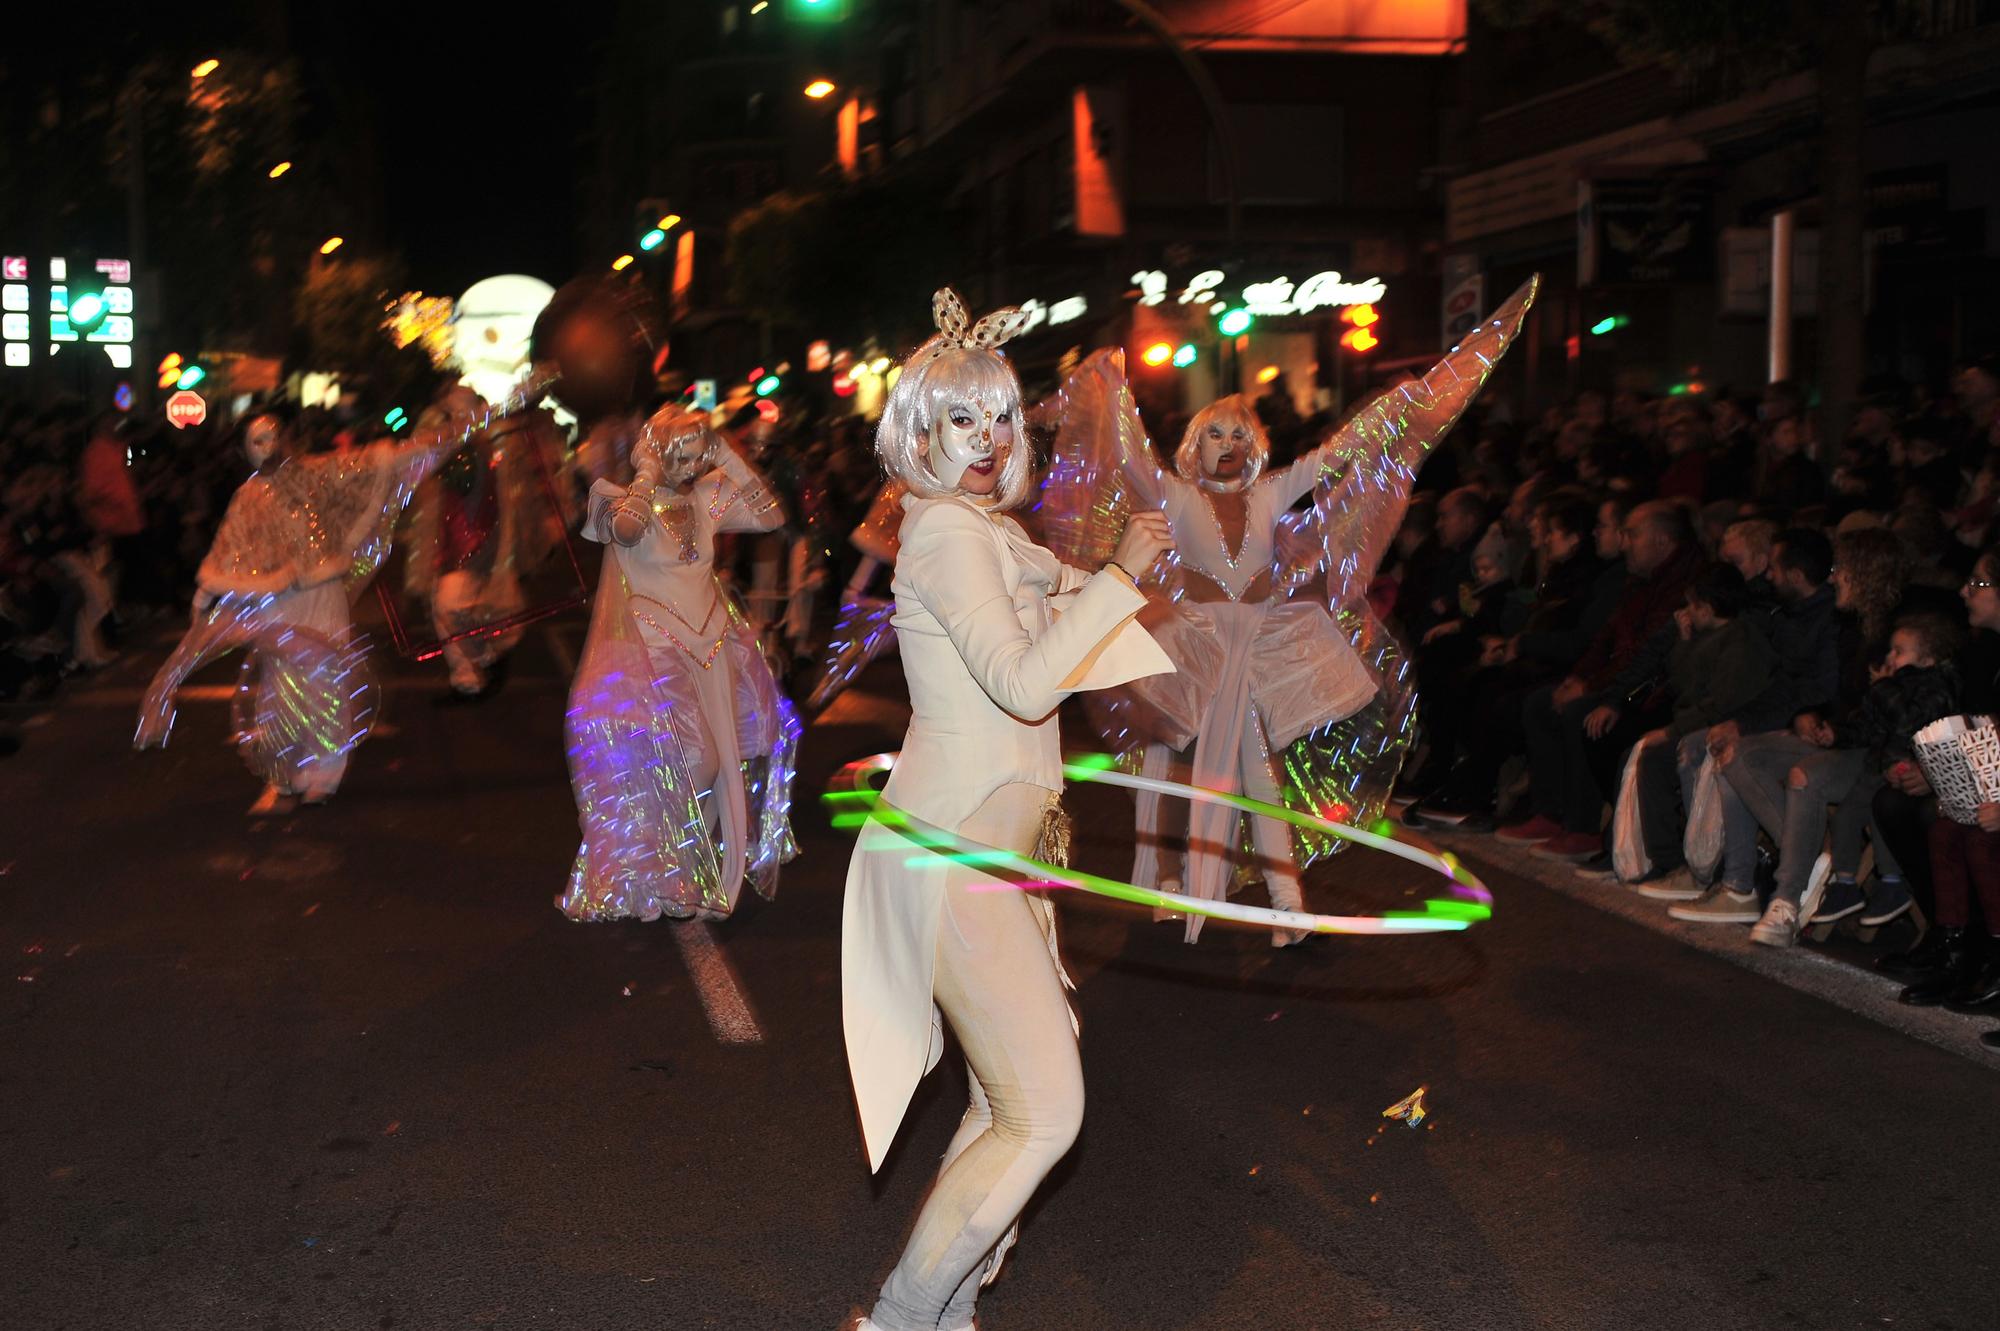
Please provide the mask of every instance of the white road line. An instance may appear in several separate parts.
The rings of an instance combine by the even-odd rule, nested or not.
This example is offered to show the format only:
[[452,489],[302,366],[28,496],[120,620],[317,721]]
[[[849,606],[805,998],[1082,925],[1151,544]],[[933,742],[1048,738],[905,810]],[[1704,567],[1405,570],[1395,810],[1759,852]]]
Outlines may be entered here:
[[699,920],[669,926],[697,987],[697,992],[716,1037],[724,1044],[754,1045],[763,1043],[763,1034],[727,960],[708,925]]

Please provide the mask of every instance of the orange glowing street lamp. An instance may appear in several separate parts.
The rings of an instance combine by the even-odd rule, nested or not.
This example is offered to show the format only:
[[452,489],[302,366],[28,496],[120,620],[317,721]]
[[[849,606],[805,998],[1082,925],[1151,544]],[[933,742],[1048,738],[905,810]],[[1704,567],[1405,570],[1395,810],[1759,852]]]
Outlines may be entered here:
[[344,244],[344,238],[337,235],[328,238],[319,248],[319,253],[324,256],[332,254]]
[[1176,348],[1170,343],[1160,340],[1148,346],[1142,354],[1141,359],[1148,366],[1157,367],[1166,363],[1174,356]]
[[622,271],[636,261],[632,254],[626,253],[614,260],[611,265],[613,271]]
[[816,100],[824,99],[836,90],[836,85],[828,80],[821,78],[808,83],[803,90],[806,97]]
[[281,161],[268,171],[269,178],[276,179],[284,175],[291,169],[293,164],[289,161]]
[[193,78],[198,79],[205,78],[219,68],[219,59],[210,58],[203,61],[194,67],[191,72]]

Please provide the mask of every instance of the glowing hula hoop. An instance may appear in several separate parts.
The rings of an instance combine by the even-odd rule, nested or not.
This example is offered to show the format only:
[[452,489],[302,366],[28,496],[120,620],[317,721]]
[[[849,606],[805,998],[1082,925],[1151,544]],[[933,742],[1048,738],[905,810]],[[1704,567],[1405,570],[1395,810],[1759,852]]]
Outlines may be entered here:
[[1330,915],[1282,910],[1151,889],[1054,864],[980,843],[932,825],[884,801],[869,779],[893,768],[897,754],[885,753],[857,760],[837,771],[823,799],[832,809],[835,828],[857,829],[874,820],[922,848],[906,862],[913,868],[933,868],[956,864],[1004,870],[1030,877],[1035,885],[1065,886],[1129,903],[1251,925],[1319,933],[1384,936],[1461,931],[1491,917],[1492,893],[1454,855],[1434,853],[1398,842],[1391,837],[1256,799],[1178,782],[1132,775],[1114,769],[1111,758],[1095,754],[1063,766],[1069,780],[1118,786],[1233,807],[1245,812],[1266,816],[1395,855],[1437,872],[1451,883],[1451,897],[1426,899],[1420,911],[1388,911],[1370,915]]

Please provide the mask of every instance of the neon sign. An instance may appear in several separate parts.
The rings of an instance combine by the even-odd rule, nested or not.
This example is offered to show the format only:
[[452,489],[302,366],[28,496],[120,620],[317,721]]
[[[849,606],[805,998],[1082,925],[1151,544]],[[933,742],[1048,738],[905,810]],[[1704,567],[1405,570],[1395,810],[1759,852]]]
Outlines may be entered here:
[[[1304,314],[1317,310],[1380,302],[1386,297],[1387,286],[1378,276],[1354,282],[1335,269],[1312,274],[1296,285],[1285,275],[1243,285],[1243,307],[1253,316],[1271,317]],[[1227,279],[1223,270],[1203,270],[1182,287],[1174,299],[1177,304],[1203,307],[1217,313],[1229,306],[1220,294]],[[1154,307],[1168,302],[1171,287],[1167,274],[1159,270],[1142,270],[1131,275],[1139,290],[1138,304]]]

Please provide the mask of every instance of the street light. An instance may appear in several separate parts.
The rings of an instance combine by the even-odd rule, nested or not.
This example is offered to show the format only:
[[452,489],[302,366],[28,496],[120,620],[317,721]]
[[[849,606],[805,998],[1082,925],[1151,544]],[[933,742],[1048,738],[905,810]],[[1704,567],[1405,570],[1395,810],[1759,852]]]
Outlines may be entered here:
[[219,59],[209,58],[196,65],[191,72],[193,78],[199,79],[205,78],[219,68]]
[[828,80],[821,78],[810,82],[803,90],[806,97],[816,100],[824,99],[835,91],[836,85]]
[[269,170],[268,177],[275,180],[288,172],[292,166],[291,161],[282,161]]
[[670,230],[683,220],[680,214],[670,213],[658,219],[657,228],[663,232]]
[[634,256],[628,253],[620,256],[612,262],[611,267],[613,271],[622,271],[634,262]]
[[1148,346],[1140,357],[1147,366],[1157,367],[1164,364],[1175,355],[1175,348],[1171,343],[1160,341]]
[[344,238],[338,235],[328,238],[319,248],[319,253],[324,256],[329,255],[341,247],[344,243]]

